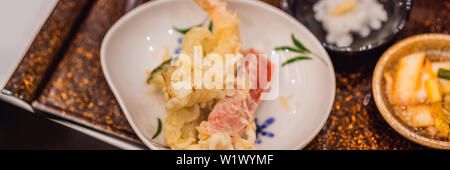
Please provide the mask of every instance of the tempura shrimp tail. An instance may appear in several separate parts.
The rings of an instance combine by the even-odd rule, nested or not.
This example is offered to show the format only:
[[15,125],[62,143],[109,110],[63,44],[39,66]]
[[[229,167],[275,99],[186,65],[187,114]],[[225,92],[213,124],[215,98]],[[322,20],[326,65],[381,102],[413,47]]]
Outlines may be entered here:
[[213,23],[214,29],[214,39],[216,43],[215,47],[212,52],[221,55],[225,60],[225,55],[230,54],[239,54],[241,50],[242,44],[240,37],[239,27],[238,25],[240,20],[238,15],[236,13],[229,10],[225,1],[221,0],[194,0],[197,4],[203,8],[209,15]]
[[214,26],[216,29],[220,29],[228,27],[232,27],[237,26],[238,22],[239,22],[239,18],[237,14],[228,10],[227,7],[227,3],[222,0],[193,0],[208,13],[212,21]]

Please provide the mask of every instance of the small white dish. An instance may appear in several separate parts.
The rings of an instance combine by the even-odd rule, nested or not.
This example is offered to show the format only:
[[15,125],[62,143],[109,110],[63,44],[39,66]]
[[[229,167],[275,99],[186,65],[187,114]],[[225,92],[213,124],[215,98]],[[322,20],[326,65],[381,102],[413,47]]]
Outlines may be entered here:
[[[284,67],[278,66],[279,74],[274,77],[279,79],[280,96],[293,96],[289,101],[289,112],[278,99],[262,101],[257,111],[258,139],[255,145],[257,149],[266,150],[283,150],[300,149],[307,145],[318,133],[328,118],[335,96],[335,76],[331,61],[327,53],[318,40],[304,26],[288,15],[276,8],[259,1],[237,0],[228,0],[230,9],[237,12],[241,19],[240,28],[244,49],[254,48],[260,51],[270,54],[275,47],[285,45],[292,45],[291,34],[295,35],[307,48],[317,55],[311,60],[306,60],[294,63]],[[130,12],[120,19],[109,31],[105,37],[101,49],[101,63],[106,79],[133,129],[141,140],[151,149],[166,149],[162,133],[155,140],[151,140],[158,127],[157,119],[161,118],[163,124],[165,118],[164,97],[157,93],[150,93],[152,87],[145,84],[147,78],[146,71],[152,70],[161,63],[164,47],[168,47],[172,56],[180,46],[183,35],[173,30],[173,26],[184,28],[203,22],[208,15],[192,1],[180,0],[156,0],[145,4]],[[288,57],[295,57],[295,54],[286,53]],[[282,58],[282,62],[289,58]]]

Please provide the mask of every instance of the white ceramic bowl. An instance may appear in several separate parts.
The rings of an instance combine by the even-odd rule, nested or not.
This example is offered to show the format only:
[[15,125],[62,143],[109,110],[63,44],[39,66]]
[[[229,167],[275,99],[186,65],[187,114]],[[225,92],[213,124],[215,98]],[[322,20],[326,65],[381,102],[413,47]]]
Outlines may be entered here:
[[[276,8],[262,2],[250,0],[229,0],[229,8],[237,12],[241,19],[240,28],[244,49],[253,48],[263,52],[271,53],[274,47],[284,45],[293,45],[290,37],[292,33],[310,50],[317,55],[311,60],[307,60],[277,68],[279,72],[274,78],[279,80],[280,96],[294,96],[289,101],[289,110],[285,109],[279,99],[262,101],[257,111],[257,120],[259,127],[257,149],[267,150],[277,149],[286,150],[303,148],[307,144],[316,136],[328,118],[335,96],[335,79],[333,67],[328,55],[317,39],[302,25],[293,18]],[[166,149],[162,134],[152,140],[158,126],[157,119],[161,117],[163,124],[165,119],[164,98],[160,93],[150,93],[152,88],[145,84],[147,76],[146,71],[154,69],[161,63],[164,47],[168,47],[172,56],[180,46],[180,41],[184,36],[173,30],[173,26],[184,28],[201,23],[208,15],[192,1],[184,0],[156,0],[145,4],[130,12],[118,21],[109,31],[104,39],[101,50],[101,63],[106,79],[133,129],[141,140],[151,149]],[[281,62],[297,55],[282,51]]]

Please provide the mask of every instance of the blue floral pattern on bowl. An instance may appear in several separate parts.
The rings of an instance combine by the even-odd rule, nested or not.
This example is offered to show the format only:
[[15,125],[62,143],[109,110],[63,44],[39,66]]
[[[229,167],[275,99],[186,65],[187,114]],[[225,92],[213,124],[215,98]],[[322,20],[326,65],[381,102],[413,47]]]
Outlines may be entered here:
[[257,144],[261,144],[262,142],[262,136],[269,137],[269,138],[273,138],[275,135],[274,133],[267,131],[266,132],[266,128],[274,123],[275,119],[276,118],[271,117],[266,120],[260,125],[257,117],[255,120],[256,128],[256,139],[255,143]]
[[181,53],[182,49],[182,42],[184,38],[184,36],[180,36],[177,40],[177,43],[178,47],[174,49],[176,50],[173,52],[177,55]]

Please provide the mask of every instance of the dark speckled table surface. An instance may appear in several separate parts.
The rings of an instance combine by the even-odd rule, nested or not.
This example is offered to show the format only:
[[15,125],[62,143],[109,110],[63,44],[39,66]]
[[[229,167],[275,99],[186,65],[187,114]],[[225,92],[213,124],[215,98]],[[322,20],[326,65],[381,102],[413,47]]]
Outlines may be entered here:
[[[132,130],[110,90],[103,76],[100,65],[99,52],[102,40],[108,29],[126,12],[145,2],[147,0],[97,0],[93,1],[79,0],[60,0],[35,39],[26,54],[2,92],[19,98],[29,103],[44,115],[64,119],[136,143],[141,143]],[[376,51],[360,56],[340,56],[330,53],[335,68],[337,85],[336,98],[329,119],[318,135],[305,149],[311,150],[362,149],[427,149],[404,138],[394,131],[384,120],[379,113],[372,96],[371,84],[372,72],[379,57],[386,48],[382,48]],[[415,0],[409,22],[392,43],[415,34],[436,32],[449,34],[450,28],[450,0]],[[280,0],[262,0],[279,8]]]

